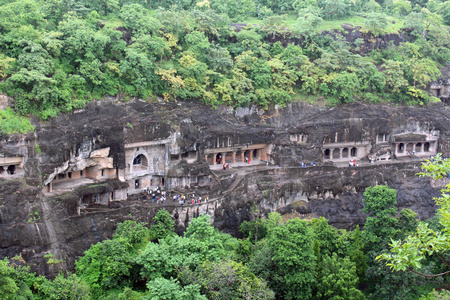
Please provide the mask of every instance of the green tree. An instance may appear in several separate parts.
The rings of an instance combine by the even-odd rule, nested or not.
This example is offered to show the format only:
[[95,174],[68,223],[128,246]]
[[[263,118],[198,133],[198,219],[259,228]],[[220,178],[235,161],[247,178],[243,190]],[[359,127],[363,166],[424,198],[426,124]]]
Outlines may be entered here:
[[273,39],[274,39],[276,35],[281,35],[287,32],[287,24],[286,26],[287,15],[276,15],[264,19],[262,25],[263,30],[267,32],[270,36],[271,34]]
[[32,293],[29,287],[25,282],[25,279],[27,279],[27,270],[10,266],[7,258],[0,260],[0,298],[7,300],[22,300],[33,299]]
[[5,3],[2,1],[2,6],[0,12],[0,33],[5,33],[18,28],[23,25],[30,25],[35,29],[44,23],[44,16],[41,11],[39,2],[30,0],[19,0],[15,1],[6,1],[10,3]]
[[[373,187],[368,187],[365,192],[363,201],[365,205],[363,211],[368,214],[363,234],[368,260],[368,268],[366,274],[366,281],[371,283],[367,291],[371,298],[376,299],[382,298],[393,299],[402,299],[414,293],[414,287],[426,284],[419,277],[406,274],[391,274],[388,268],[375,260],[376,257],[382,253],[387,251],[388,245],[391,238],[403,238],[416,228],[417,224],[417,214],[410,210],[404,209],[399,214],[396,205],[396,191],[385,186],[377,186]],[[398,289],[399,285],[404,288]]]
[[402,0],[396,0],[398,1],[394,1],[392,6],[391,7],[392,12],[396,15],[399,16],[406,16],[411,12],[412,8],[411,3],[410,1]]
[[292,219],[285,224],[281,224],[272,228],[267,239],[267,243],[263,243],[255,254],[250,263],[251,269],[254,273],[267,281],[273,291],[275,291],[277,298],[292,299],[310,299],[312,295],[314,282],[315,262],[312,246],[314,236],[307,224],[307,222],[299,219]]
[[206,295],[208,299],[274,299],[274,293],[269,289],[264,281],[258,278],[240,263],[229,260],[214,262],[205,262],[194,272],[188,269],[182,269],[181,276],[184,282],[197,284],[201,286],[202,293]]
[[162,239],[168,236],[176,234],[175,233],[174,224],[175,224],[172,218],[172,217],[168,211],[164,209],[160,209],[152,220],[156,223],[150,226],[150,234],[151,240],[156,240]]
[[199,287],[198,285],[188,285],[181,288],[180,284],[174,279],[157,278],[147,283],[147,287],[149,291],[147,295],[141,299],[150,300],[206,300],[207,298],[203,295],[200,294]]
[[350,6],[346,4],[343,0],[319,0],[318,3],[319,7],[323,9],[322,14],[323,15],[325,19],[341,19],[349,15],[350,11]]
[[30,282],[32,282],[33,292],[35,299],[39,299],[58,300],[62,299],[73,300],[87,300],[92,299],[92,297],[88,284],[80,278],[75,274],[65,273],[67,274],[61,273],[51,280],[41,276],[32,277]]
[[238,241],[227,234],[218,232],[209,222],[209,216],[204,215],[192,220],[185,233],[185,237],[180,237],[176,235],[169,235],[162,239],[157,243],[148,243],[145,248],[135,259],[136,263],[141,267],[140,273],[142,277],[148,280],[152,280],[161,277],[168,278],[177,276],[177,271],[184,266],[194,270],[205,261],[216,261],[226,257],[230,257],[238,246]]
[[10,73],[10,71],[16,59],[9,57],[5,57],[4,54],[0,54],[0,78],[3,79],[7,77]]
[[386,247],[391,237],[397,234],[396,226],[398,221],[396,217],[397,213],[397,209],[395,206],[397,202],[396,197],[396,191],[387,187],[382,185],[371,187],[367,187],[364,195],[363,202],[365,206],[362,210],[367,214],[368,214],[364,228],[364,234],[366,249],[374,251],[378,251]]
[[145,223],[139,223],[135,221],[127,220],[124,222],[118,224],[116,231],[112,239],[123,239],[128,241],[134,245],[140,244],[146,241],[148,237],[149,233],[149,229],[145,225]]
[[331,257],[333,253],[337,252],[337,244],[339,241],[339,234],[337,229],[328,224],[328,220],[322,217],[311,220],[308,224],[315,236],[314,238],[317,242],[320,248],[320,255],[327,256]]
[[385,14],[377,13],[372,13],[367,15],[367,17],[365,21],[365,26],[368,30],[376,36],[380,34],[384,33],[384,29],[388,26],[388,22],[387,18]]
[[335,253],[331,256],[325,256],[318,266],[318,271],[316,285],[317,291],[314,299],[355,299],[365,299],[364,295],[361,291],[357,289],[358,283],[358,278],[355,265],[347,258],[339,258],[337,254]]
[[301,9],[298,14],[298,18],[294,26],[294,31],[297,35],[302,36],[309,35],[313,35],[317,33],[318,26],[324,21],[321,16],[321,12],[319,8],[312,6],[305,8]]
[[128,240],[121,238],[117,238],[112,240],[105,240],[90,247],[76,263],[76,271],[80,278],[86,281],[91,289],[95,297],[98,297],[110,289],[114,289],[131,285],[137,278],[133,275],[134,259],[133,255],[136,255],[136,251]]
[[391,60],[385,60],[382,66],[385,77],[386,84],[389,89],[394,92],[400,92],[402,88],[406,87],[408,84],[407,80],[404,77],[404,73],[402,67],[402,63],[400,62],[395,61]]
[[[446,270],[439,274],[426,274],[419,271],[430,256],[437,256],[442,263],[447,269],[448,265],[441,256],[449,250],[450,235],[448,234],[450,226],[450,183],[442,191],[442,196],[435,199],[436,203],[440,207],[437,212],[439,216],[439,222],[443,227],[442,231],[436,231],[432,229],[424,222],[420,222],[417,228],[417,231],[410,235],[403,241],[392,238],[391,245],[391,253],[386,253],[377,257],[378,260],[386,260],[389,267],[394,270],[401,271],[410,271],[428,277],[435,277],[444,275],[450,273],[450,271]],[[444,159],[439,153],[432,161],[428,160],[422,164],[422,172],[418,174],[423,177],[429,177],[436,180],[447,176],[450,172],[450,159]]]
[[405,21],[404,26],[405,28],[409,28],[413,29],[413,34],[420,36],[423,40],[427,40],[429,35],[433,36],[437,32],[442,30],[441,26],[443,21],[442,16],[436,13],[433,13],[423,8],[421,12],[414,12],[410,13]]

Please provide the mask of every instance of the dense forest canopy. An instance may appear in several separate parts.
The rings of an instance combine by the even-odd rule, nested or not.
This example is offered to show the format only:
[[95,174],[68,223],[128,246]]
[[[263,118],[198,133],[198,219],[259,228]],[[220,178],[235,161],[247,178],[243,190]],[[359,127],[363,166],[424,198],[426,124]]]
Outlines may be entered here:
[[[355,101],[424,104],[435,99],[422,89],[440,75],[439,68],[449,61],[449,49],[450,1],[436,0],[387,0],[383,1],[351,0],[181,0],[148,1],[96,0],[91,1],[63,0],[0,0],[0,90],[14,98],[14,110],[21,115],[35,114],[44,119],[83,106],[89,101],[110,96],[125,100],[131,97],[177,99],[201,101],[213,107],[222,104],[236,106],[283,104],[300,99],[312,101],[323,99],[331,105]],[[364,42],[362,38],[350,43],[338,35],[343,22],[361,26],[360,32],[372,38],[388,33],[404,32],[408,41],[362,55],[360,49]],[[335,30],[335,34],[321,34],[323,29]],[[245,22],[248,26],[232,26],[232,22]],[[26,131],[26,126],[12,125],[17,130]],[[2,119],[9,120],[10,110]]]

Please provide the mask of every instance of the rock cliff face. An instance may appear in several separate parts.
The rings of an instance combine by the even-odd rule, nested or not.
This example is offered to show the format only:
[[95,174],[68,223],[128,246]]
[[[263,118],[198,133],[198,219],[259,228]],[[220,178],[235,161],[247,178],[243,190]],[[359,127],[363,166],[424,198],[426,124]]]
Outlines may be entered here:
[[[309,104],[294,103],[285,107],[262,111],[255,108],[237,109],[223,108],[216,110],[192,102],[172,103],[158,102],[152,103],[136,100],[125,104],[106,101],[91,102],[85,109],[37,124],[35,133],[24,136],[3,136],[0,143],[0,215],[0,257],[13,257],[31,266],[34,271],[50,276],[60,269],[72,269],[75,261],[90,245],[112,236],[118,222],[131,219],[150,223],[157,211],[163,207],[173,214],[178,232],[182,232],[191,218],[205,213],[210,214],[216,227],[237,236],[240,222],[256,217],[274,211],[306,218],[322,215],[338,228],[348,228],[364,223],[362,194],[367,186],[385,184],[397,190],[398,207],[413,209],[422,220],[431,217],[435,209],[432,197],[437,196],[443,183],[416,176],[422,160],[441,151],[445,157],[450,155],[450,111],[447,106],[437,105],[421,108],[358,104],[345,105],[331,109]],[[158,187],[166,191],[166,202],[153,203],[152,197]],[[65,262],[55,265],[46,265],[44,255],[50,252]],[[189,204],[181,205],[171,198],[178,194],[187,195]],[[192,194],[203,199],[198,203],[191,204]],[[231,168],[223,170],[223,163],[230,164]]]

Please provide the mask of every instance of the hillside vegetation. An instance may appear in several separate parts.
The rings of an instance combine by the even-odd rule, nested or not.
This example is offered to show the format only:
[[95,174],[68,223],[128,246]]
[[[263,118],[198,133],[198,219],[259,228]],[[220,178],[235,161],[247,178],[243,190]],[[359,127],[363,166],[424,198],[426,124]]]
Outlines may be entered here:
[[[327,0],[203,0],[126,1],[110,0],[81,1],[75,0],[0,0],[0,90],[14,98],[14,109],[20,115],[34,114],[44,119],[82,107],[89,101],[110,96],[122,99],[137,97],[149,100],[160,96],[167,100],[174,99],[201,101],[213,107],[222,104],[236,106],[283,104],[313,95],[334,104],[358,101],[424,104],[432,99],[422,88],[440,75],[439,68],[449,61],[449,35],[446,25],[450,25],[450,1],[426,0],[405,1]],[[320,34],[322,30],[339,30],[344,22],[362,26],[361,31],[376,36],[403,31],[408,35],[410,42],[375,51],[365,56],[360,55],[359,47],[364,42],[361,38],[354,43],[348,43],[343,39]],[[229,25],[235,22],[245,22],[250,25],[239,30]],[[271,42],[274,38],[295,41],[284,46],[279,42]]]

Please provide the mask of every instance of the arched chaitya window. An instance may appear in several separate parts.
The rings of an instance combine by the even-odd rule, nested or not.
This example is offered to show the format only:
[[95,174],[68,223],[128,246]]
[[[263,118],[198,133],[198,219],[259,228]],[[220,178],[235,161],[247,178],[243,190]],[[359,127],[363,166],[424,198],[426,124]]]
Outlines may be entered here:
[[357,155],[357,149],[358,148],[354,147],[352,148],[351,149],[351,154],[350,152],[351,157],[356,157]]
[[324,159],[330,159],[331,152],[330,149],[325,149],[324,154]]
[[148,167],[148,161],[146,156],[142,154],[138,154],[133,160],[133,166],[134,170],[146,170]]

